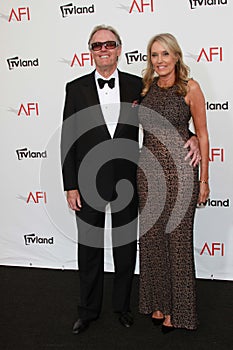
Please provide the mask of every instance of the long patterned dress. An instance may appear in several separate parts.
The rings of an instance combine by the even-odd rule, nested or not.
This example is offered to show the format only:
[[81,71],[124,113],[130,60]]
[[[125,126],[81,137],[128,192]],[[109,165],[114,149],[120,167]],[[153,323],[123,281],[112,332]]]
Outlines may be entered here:
[[157,310],[162,311],[166,315],[171,315],[172,324],[178,328],[197,329],[197,323],[194,258],[193,251],[193,223],[199,190],[198,175],[198,168],[194,168],[184,159],[187,153],[184,144],[190,138],[188,129],[191,116],[189,107],[185,102],[184,97],[178,94],[176,85],[167,89],[159,88],[156,77],[149,91],[139,109],[139,120],[143,128],[144,138],[139,163],[139,167],[137,176],[138,186],[140,218],[140,288],[139,311],[145,315]]

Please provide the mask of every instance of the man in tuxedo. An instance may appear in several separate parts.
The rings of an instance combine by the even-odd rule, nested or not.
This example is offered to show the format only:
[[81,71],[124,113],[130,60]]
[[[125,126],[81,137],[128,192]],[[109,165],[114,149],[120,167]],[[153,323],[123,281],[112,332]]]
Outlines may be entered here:
[[[139,150],[138,143],[138,129],[137,106],[140,102],[142,86],[142,81],[139,77],[119,71],[117,66],[122,47],[120,36],[114,28],[105,25],[95,27],[90,35],[88,43],[96,68],[93,72],[67,83],[61,142],[62,169],[63,175],[64,189],[67,193],[67,199],[69,207],[76,212],[78,232],[78,259],[80,286],[80,300],[78,308],[79,319],[73,325],[73,333],[78,334],[87,329],[91,322],[99,317],[102,303],[104,272],[104,242],[105,208],[108,203],[111,208],[112,234],[112,251],[115,270],[112,296],[113,310],[119,314],[119,322],[126,327],[130,327],[133,323],[133,317],[130,311],[130,297],[133,277],[135,268],[137,244],[137,226],[138,204],[136,186],[136,173]],[[198,158],[197,153],[192,159]]]

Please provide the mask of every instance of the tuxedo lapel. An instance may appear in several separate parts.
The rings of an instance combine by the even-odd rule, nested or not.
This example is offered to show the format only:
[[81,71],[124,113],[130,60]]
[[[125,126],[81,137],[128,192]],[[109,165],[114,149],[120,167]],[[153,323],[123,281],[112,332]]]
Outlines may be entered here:
[[111,138],[102,112],[98,95],[98,93],[95,80],[95,71],[94,71],[90,74],[89,78],[83,86],[83,88],[85,91],[85,95],[87,99],[87,107],[89,107],[93,106],[94,107],[90,109],[90,113],[92,113],[95,115],[92,117],[100,119],[98,125],[102,125],[102,130],[108,138]]
[[128,82],[127,76],[122,73],[122,72],[118,70],[119,76],[120,95],[120,101],[123,102],[127,102],[129,97]]
[[95,80],[95,75],[94,77],[95,71],[93,71],[83,85],[83,89],[85,89],[85,93],[87,98],[87,105],[90,106],[99,105],[99,99],[96,85]]
[[117,137],[121,131],[125,126],[129,117],[129,103],[132,101],[129,101],[129,93],[128,89],[127,78],[123,73],[118,70],[119,76],[120,99],[120,113],[118,122],[114,135],[114,137]]

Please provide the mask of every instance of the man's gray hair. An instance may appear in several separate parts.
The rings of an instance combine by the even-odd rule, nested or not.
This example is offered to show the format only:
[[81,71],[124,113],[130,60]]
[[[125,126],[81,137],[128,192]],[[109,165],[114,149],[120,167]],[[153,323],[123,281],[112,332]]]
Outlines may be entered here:
[[96,25],[98,26],[94,27],[89,37],[88,44],[89,47],[92,38],[95,33],[100,30],[108,30],[112,32],[116,37],[117,41],[121,46],[122,44],[122,42],[120,36],[116,30],[116,29],[111,26],[105,25]]

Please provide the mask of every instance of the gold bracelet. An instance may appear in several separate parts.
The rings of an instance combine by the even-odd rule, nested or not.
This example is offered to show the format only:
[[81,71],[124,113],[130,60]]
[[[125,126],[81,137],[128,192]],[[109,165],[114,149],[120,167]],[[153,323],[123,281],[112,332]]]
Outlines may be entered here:
[[208,184],[208,180],[199,180],[199,183]]

